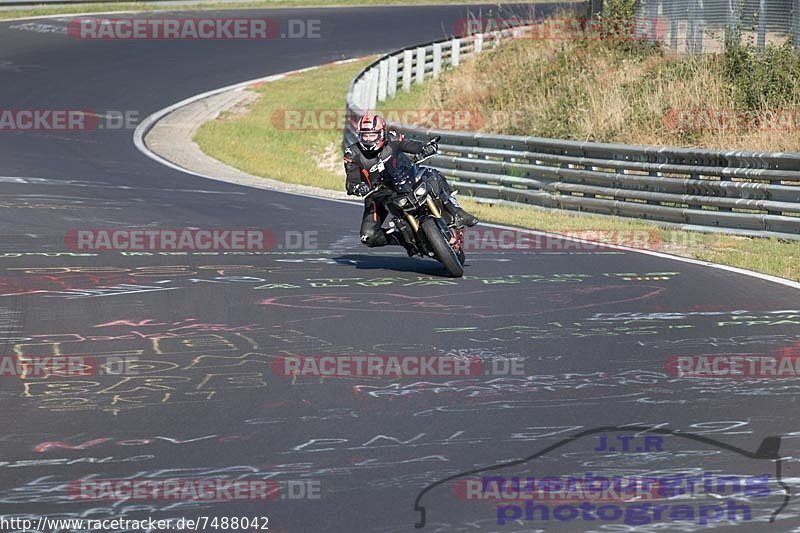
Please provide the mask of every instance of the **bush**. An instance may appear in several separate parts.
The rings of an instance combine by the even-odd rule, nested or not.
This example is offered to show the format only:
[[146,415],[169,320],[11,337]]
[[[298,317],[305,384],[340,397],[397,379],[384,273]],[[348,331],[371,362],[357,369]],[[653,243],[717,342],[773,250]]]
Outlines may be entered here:
[[726,44],[724,59],[724,76],[729,91],[737,107],[741,109],[757,111],[800,105],[800,56],[794,51],[790,39],[780,45],[769,44],[762,51],[749,43],[744,45],[737,39],[730,39]]
[[606,19],[632,21],[634,19],[636,10],[637,0],[605,0],[603,3],[603,8],[600,15],[600,19]]
[[598,36],[605,46],[618,50],[624,53],[644,57],[656,52],[660,52],[661,46],[659,42],[650,42],[644,39],[635,39],[635,31],[637,24],[636,9],[638,0],[605,0],[602,11],[597,17],[597,31],[599,35],[590,36],[590,40],[596,44]]

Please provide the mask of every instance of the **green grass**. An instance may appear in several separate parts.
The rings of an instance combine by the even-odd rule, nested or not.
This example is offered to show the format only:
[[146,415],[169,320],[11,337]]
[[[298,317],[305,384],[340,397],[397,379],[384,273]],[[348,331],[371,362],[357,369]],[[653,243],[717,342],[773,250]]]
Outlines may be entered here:
[[[251,174],[289,182],[343,191],[344,181],[341,147],[342,128],[300,130],[275,127],[275,119],[282,125],[285,110],[322,110],[335,112],[343,118],[344,108],[344,96],[351,79],[373,59],[315,69],[274,82],[266,83],[256,89],[260,98],[243,114],[233,113],[223,114],[218,120],[204,124],[198,131],[195,140],[203,151],[223,162]],[[328,168],[321,168],[317,161],[323,154],[328,154],[324,161]]]
[[[341,164],[341,130],[301,131],[276,128],[272,121],[273,111],[284,109],[343,109],[346,90],[350,81],[371,59],[311,71],[266,84],[257,89],[261,98],[243,113],[227,114],[201,128],[195,140],[204,152],[230,165],[255,175],[265,176],[287,182],[304,184],[341,191],[344,186],[344,176]],[[564,211],[547,211],[530,208],[482,204],[461,197],[461,204],[484,221],[554,232],[585,230],[621,230],[642,229],[652,231],[664,245],[662,250],[678,255],[734,266],[800,281],[800,242],[782,242],[772,239],[756,239],[668,230],[644,221],[623,218],[580,215]],[[425,90],[417,89],[385,104],[386,109],[426,109]],[[316,162],[327,151],[327,156],[321,158],[326,169]]]
[[[28,7],[0,11],[0,20],[60,14],[91,13],[98,13],[116,11],[180,11],[203,10],[257,9],[292,7],[326,7],[349,6],[404,5],[465,4],[478,4],[481,0],[380,0],[376,2],[367,0],[267,0],[257,1],[227,2],[215,2],[180,5],[164,5],[157,2],[115,2],[55,6],[44,4]],[[543,3],[554,2],[563,0],[537,0],[537,3]],[[512,1],[510,0],[494,0],[495,5]]]

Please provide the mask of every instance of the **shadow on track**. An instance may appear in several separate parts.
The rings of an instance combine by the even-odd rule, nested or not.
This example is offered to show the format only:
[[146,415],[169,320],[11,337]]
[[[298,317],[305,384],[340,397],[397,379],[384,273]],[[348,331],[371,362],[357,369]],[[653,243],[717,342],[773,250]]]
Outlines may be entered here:
[[390,270],[402,272],[413,272],[422,274],[449,278],[448,273],[441,264],[433,260],[425,260],[417,258],[404,257],[400,256],[384,256],[357,254],[349,254],[333,258],[339,264],[355,266],[356,269],[363,270],[370,270],[377,269]]

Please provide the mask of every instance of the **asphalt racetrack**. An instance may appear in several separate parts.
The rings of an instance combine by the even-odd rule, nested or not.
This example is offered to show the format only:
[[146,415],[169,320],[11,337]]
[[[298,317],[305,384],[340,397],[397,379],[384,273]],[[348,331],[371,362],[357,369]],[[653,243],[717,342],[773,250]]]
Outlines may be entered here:
[[[800,516],[795,499],[799,429],[797,377],[678,378],[669,363],[671,356],[736,355],[797,357],[800,353],[798,289],[755,277],[652,255],[609,249],[482,250],[469,253],[463,279],[446,278],[437,262],[408,258],[396,248],[366,249],[358,242],[359,205],[240,187],[188,175],[157,164],[134,148],[131,129],[86,131],[0,131],[0,333],[3,358],[86,357],[100,362],[86,375],[3,373],[0,383],[0,516],[31,520],[34,527],[1,527],[3,531],[80,531],[41,519],[204,519],[197,530],[221,530],[221,518],[244,517],[272,531],[422,531],[695,531],[699,530],[798,531]],[[191,95],[257,77],[398,48],[442,37],[466,11],[462,6],[217,12],[222,17],[320,18],[321,38],[214,42],[79,40],[65,34],[70,17],[0,24],[0,108],[135,110],[141,118]],[[69,231],[96,228],[268,228],[283,246],[266,253],[80,253],[64,244]],[[563,492],[547,516],[506,482],[510,497],[478,498],[470,478],[583,478],[588,474],[639,479],[688,472],[696,474],[695,490],[642,496],[646,520],[636,519],[619,493],[607,493],[582,511]],[[468,375],[408,377],[282,375],[283,356],[370,355],[470,357],[481,364]],[[156,485],[170,479],[195,488],[198,481],[268,482],[270,498],[223,493],[212,499],[120,496],[120,480]],[[283,237],[313,234],[316,247],[293,253]],[[101,370],[105,361],[134,361],[121,371]],[[708,489],[726,475],[722,496]],[[107,531],[147,531],[118,525]],[[632,423],[641,429],[610,429]]]

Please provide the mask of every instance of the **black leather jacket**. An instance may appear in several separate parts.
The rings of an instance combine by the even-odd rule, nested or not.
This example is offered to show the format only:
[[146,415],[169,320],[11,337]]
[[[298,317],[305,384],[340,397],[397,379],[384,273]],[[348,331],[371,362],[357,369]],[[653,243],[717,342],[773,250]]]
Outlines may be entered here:
[[380,176],[378,172],[370,173],[369,169],[378,163],[380,159],[385,159],[397,149],[410,154],[421,154],[425,145],[423,141],[410,140],[393,130],[389,130],[387,134],[387,141],[380,151],[365,152],[357,142],[346,148],[344,152],[344,166],[346,174],[346,189],[348,194],[354,194],[354,188],[363,181],[372,187],[380,182]]

